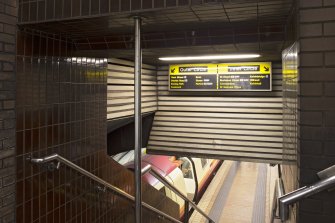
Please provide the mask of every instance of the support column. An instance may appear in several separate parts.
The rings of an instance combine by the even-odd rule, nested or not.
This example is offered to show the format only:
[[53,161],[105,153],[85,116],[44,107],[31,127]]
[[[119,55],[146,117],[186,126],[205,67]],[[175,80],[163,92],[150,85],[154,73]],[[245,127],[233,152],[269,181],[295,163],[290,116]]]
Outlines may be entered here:
[[142,128],[141,105],[141,77],[142,55],[142,51],[140,42],[141,36],[140,32],[141,30],[141,17],[134,17],[135,27],[135,73],[134,71],[135,79],[134,94],[135,106],[134,110],[135,114],[135,157],[135,168],[134,166],[135,172],[135,219],[136,223],[141,223],[142,217],[142,209],[141,202],[142,204],[141,183],[141,160],[142,138]]
[[0,81],[0,192],[0,222],[16,222],[15,214],[16,210],[16,161],[15,157],[17,152],[16,147],[16,104],[17,106],[16,96],[16,29],[18,13],[18,1],[14,0],[8,0],[4,1],[0,0]]
[[[298,39],[300,44],[299,59],[299,71],[298,118],[298,132],[300,133],[298,137],[299,153],[299,175],[295,177],[299,179],[300,187],[314,183],[318,180],[316,173],[335,164],[335,58],[335,0],[316,1],[301,0],[297,1],[299,10],[298,25],[299,34]],[[299,223],[331,223],[335,222],[335,191],[325,191],[313,196],[309,197],[299,202],[297,217]]]

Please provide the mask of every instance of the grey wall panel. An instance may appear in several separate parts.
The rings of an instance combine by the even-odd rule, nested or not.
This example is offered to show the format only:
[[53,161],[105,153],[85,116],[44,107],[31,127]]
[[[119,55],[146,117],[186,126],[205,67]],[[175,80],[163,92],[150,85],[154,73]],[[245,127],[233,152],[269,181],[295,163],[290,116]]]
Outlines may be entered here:
[[282,116],[283,112],[282,101],[282,80],[281,67],[280,63],[273,63],[273,92],[168,92],[168,66],[158,67],[157,75],[158,95],[158,112],[156,113],[149,141],[148,152],[164,154],[189,155],[203,157],[207,157],[236,160],[252,161],[274,163],[281,163],[283,160],[283,152],[282,147],[283,137]]
[[[107,96],[107,119],[114,119],[121,118],[134,115],[134,62],[113,58],[108,59]],[[142,69],[142,113],[152,112],[157,110],[157,84],[156,67],[154,66],[143,64]]]

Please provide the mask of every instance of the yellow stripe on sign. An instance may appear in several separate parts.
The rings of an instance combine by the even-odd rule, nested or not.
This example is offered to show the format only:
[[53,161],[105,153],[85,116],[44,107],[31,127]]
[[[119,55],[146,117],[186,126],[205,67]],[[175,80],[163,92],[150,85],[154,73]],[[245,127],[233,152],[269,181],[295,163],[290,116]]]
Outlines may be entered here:
[[226,63],[218,64],[218,73],[221,74],[242,74],[240,73],[247,74],[271,74],[272,66],[271,62],[247,62],[245,63]]
[[201,74],[217,74],[217,64],[179,64],[177,65],[170,65],[169,68],[169,74],[172,75],[176,75]]

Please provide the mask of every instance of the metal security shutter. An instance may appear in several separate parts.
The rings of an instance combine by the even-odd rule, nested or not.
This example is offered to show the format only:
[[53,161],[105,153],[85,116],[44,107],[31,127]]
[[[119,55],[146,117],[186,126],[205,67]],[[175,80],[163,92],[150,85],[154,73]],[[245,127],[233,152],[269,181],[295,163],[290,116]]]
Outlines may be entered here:
[[[113,119],[125,117],[134,115],[134,63],[129,61],[112,58],[113,59],[108,59],[107,98],[107,119]],[[142,66],[142,113],[152,112],[157,110],[157,84],[156,67],[144,64]]]
[[184,155],[225,159],[273,163],[281,163],[283,160],[283,154],[282,143],[283,139],[282,114],[283,110],[282,105],[282,82],[281,65],[273,63],[273,92],[216,92],[215,94],[207,92],[168,92],[168,67],[160,67],[158,73],[158,110],[156,113],[149,141],[148,152],[154,153]]

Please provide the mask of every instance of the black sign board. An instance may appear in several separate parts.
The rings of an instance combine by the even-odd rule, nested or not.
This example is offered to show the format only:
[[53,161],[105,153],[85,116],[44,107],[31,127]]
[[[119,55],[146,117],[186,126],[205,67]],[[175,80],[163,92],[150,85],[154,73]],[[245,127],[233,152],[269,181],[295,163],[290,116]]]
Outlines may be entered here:
[[249,62],[247,63],[212,64],[192,64],[170,65],[169,82],[169,90],[172,91],[272,91],[272,86],[271,63],[267,62]]

